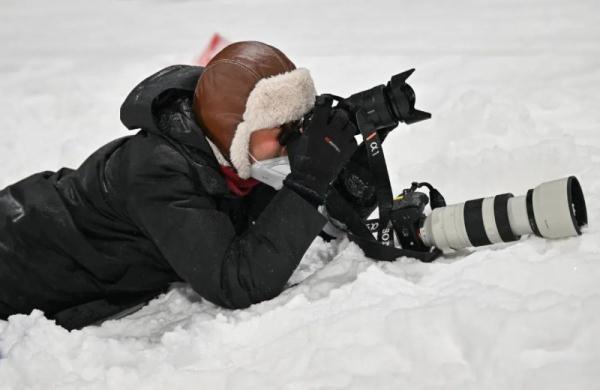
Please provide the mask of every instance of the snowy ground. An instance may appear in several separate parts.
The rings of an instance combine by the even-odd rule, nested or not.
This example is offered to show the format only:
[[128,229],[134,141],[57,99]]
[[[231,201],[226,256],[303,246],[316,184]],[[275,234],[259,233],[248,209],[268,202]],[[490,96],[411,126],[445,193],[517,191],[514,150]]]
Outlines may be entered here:
[[434,119],[395,131],[385,144],[395,191],[416,178],[436,183],[451,203],[508,191],[518,194],[546,180],[577,174],[586,194],[590,226],[581,237],[550,242],[534,238],[462,253],[427,265],[404,258],[393,263],[374,263],[346,240],[328,246],[317,239],[291,281],[304,281],[273,300],[239,311],[226,311],[207,303],[181,285],[128,318],[69,333],[36,312],[0,321],[0,389],[69,389],[252,389],[600,389],[600,234],[596,217],[600,211],[600,30],[598,1],[362,1],[234,0],[222,1],[106,0],[102,2],[2,0],[0,10],[0,188],[35,171],[77,166],[88,154],[107,141],[126,134],[117,115],[121,101],[137,82],[166,65],[190,62],[216,30],[231,40],[258,39],[280,47],[298,64],[311,69],[319,90],[345,95],[385,81],[393,74],[412,67],[418,68],[411,80],[417,92],[419,108],[433,112]]

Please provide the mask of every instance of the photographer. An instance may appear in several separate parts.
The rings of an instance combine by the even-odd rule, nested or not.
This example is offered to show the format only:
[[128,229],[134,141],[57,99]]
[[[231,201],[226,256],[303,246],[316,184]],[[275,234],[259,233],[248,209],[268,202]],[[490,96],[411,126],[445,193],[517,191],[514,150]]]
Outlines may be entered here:
[[[76,170],[66,168],[37,173],[0,191],[0,319],[37,308],[66,328],[77,328],[95,323],[151,299],[176,281],[187,281],[200,296],[222,307],[241,308],[278,296],[310,244],[327,222],[317,208],[324,204],[332,181],[340,175],[334,187],[366,214],[374,208],[375,196],[366,183],[368,172],[358,156],[348,163],[356,147],[355,126],[344,110],[332,109],[332,99],[319,97],[315,102],[315,91],[308,70],[298,68],[278,49],[259,42],[239,42],[226,47],[205,67],[173,66],[151,76],[135,88],[122,106],[121,119],[128,128],[142,128],[137,134],[115,140],[96,151]],[[279,192],[250,177],[252,163],[289,154],[291,171]],[[311,118],[300,128],[297,122],[312,110]]]

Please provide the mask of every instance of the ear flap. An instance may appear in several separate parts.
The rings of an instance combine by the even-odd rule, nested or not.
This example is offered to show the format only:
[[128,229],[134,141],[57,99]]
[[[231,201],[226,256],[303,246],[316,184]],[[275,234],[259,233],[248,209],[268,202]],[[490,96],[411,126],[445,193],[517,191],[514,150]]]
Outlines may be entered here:
[[242,123],[241,121],[237,127],[230,149],[230,158],[240,178],[250,178],[250,163],[248,155],[250,136],[252,132],[262,129],[276,127],[286,123],[300,119],[314,106],[316,92],[313,81],[308,70],[303,68],[299,68],[292,71],[262,79],[258,82],[248,97]]

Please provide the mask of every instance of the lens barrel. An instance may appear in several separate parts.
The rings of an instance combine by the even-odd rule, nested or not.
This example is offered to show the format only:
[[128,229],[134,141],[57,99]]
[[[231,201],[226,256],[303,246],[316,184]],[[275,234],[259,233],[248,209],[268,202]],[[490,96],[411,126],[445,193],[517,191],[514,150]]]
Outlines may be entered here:
[[436,208],[425,220],[420,230],[420,238],[426,246],[434,246],[443,250],[487,245],[495,243],[515,241],[525,234],[534,234],[546,238],[563,238],[581,234],[581,227],[587,225],[587,212],[582,189],[576,177],[572,176],[544,183],[528,191],[526,195],[516,197],[508,193],[486,198],[475,199],[462,203]]
[[345,102],[357,108],[362,108],[365,115],[373,130],[377,130],[397,126],[399,122],[410,124],[431,118],[431,114],[426,112],[415,109],[415,93],[411,86],[406,83],[407,78],[414,72],[414,68],[410,70],[394,75],[386,85],[379,85],[367,90],[356,93],[345,99]]
[[374,131],[382,128],[397,126],[399,121],[399,120],[394,111],[390,106],[390,102],[386,93],[385,92],[385,85],[379,85],[368,90],[357,93],[346,99],[346,102],[356,107],[362,108],[366,115],[370,123],[374,126]]

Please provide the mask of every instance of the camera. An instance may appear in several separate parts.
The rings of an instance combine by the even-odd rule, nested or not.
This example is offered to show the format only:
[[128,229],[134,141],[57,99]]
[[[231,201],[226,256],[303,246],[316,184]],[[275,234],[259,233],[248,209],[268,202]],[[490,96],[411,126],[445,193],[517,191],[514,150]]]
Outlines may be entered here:
[[[411,124],[431,118],[431,114],[415,108],[415,91],[405,82],[415,69],[411,69],[396,75],[385,85],[379,85],[341,100],[337,107],[348,111],[353,116],[359,132],[363,135],[368,166],[373,176],[374,188],[371,192],[376,192],[379,218],[367,220],[359,217],[349,204],[335,207],[345,211],[341,221],[331,221],[338,226],[345,227],[351,240],[356,242],[370,258],[382,260],[393,260],[402,256],[413,257],[423,261],[432,261],[447,250],[474,247],[518,240],[522,235],[531,234],[550,239],[581,235],[581,227],[587,225],[587,212],[584,196],[578,179],[573,176],[543,183],[519,197],[508,193],[485,198],[475,199],[447,206],[441,193],[430,184],[415,182],[398,196],[393,197],[380,139],[400,123]],[[424,186],[429,189],[429,196],[416,190]],[[431,213],[426,215],[425,206],[431,202]],[[345,202],[339,196],[336,202]]]

